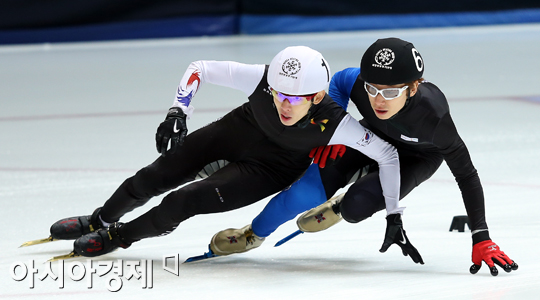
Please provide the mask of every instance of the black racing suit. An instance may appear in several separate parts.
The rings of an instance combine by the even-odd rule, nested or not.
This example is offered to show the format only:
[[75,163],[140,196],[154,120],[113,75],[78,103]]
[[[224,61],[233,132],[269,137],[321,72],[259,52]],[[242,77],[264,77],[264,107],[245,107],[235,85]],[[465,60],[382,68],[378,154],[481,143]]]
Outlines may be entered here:
[[[387,120],[381,120],[375,115],[364,87],[364,82],[359,75],[359,68],[350,68],[337,73],[333,78],[330,87],[330,95],[337,101],[346,101],[350,98],[364,118],[360,123],[371,130],[377,135],[395,146],[399,152],[401,177],[400,198],[404,197],[417,186],[432,176],[444,159],[453,174],[460,188],[472,231],[474,243],[489,239],[485,215],[483,190],[476,170],[473,165],[468,150],[458,133],[450,115],[448,103],[444,95],[434,84],[426,82],[419,84],[417,93],[408,99],[404,107],[395,115]],[[344,219],[350,222],[358,222],[369,217],[377,211],[384,209],[384,201],[378,181],[377,168],[372,166],[368,174],[360,178],[350,187],[341,203],[340,210]],[[342,159],[335,165],[320,169],[321,177],[328,198],[332,196],[338,189],[346,185],[357,170],[371,164],[372,160],[355,151],[346,151]]]
[[[348,124],[356,129],[363,128],[327,95],[318,105],[312,105],[308,119],[297,122],[306,126],[286,126],[281,123],[268,86],[266,69],[260,81],[246,103],[230,112],[221,119],[193,132],[187,136],[184,143],[175,153],[162,156],[123,182],[102,208],[101,217],[105,222],[116,222],[126,213],[144,204],[151,198],[176,188],[185,183],[193,181],[198,171],[211,162],[221,159],[231,162],[204,180],[194,182],[168,194],[159,205],[132,221],[121,227],[119,233],[127,243],[144,238],[166,234],[173,230],[183,221],[195,215],[230,211],[254,203],[288,186],[302,175],[312,161],[308,156],[311,149],[317,146],[326,145],[339,134],[338,125]],[[397,164],[397,154],[392,146],[379,139],[379,142],[392,151]],[[358,139],[351,136],[353,146]]]

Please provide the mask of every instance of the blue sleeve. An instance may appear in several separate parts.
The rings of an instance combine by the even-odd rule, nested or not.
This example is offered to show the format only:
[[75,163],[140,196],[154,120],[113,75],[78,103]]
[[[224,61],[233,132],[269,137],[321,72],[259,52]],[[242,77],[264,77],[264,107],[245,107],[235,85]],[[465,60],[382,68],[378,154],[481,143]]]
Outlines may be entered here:
[[346,110],[347,110],[349,100],[352,88],[360,72],[360,68],[348,68],[338,72],[332,77],[329,88],[329,94],[332,99]]

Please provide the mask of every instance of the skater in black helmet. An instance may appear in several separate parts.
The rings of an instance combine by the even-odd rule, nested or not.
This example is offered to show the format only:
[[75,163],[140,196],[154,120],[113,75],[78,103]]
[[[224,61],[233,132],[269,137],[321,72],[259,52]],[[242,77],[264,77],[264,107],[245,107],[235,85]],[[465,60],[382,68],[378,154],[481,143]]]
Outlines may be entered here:
[[[444,160],[454,175],[461,191],[472,232],[473,251],[471,272],[476,274],[483,260],[489,267],[493,275],[497,274],[496,264],[508,272],[517,269],[517,265],[491,240],[485,218],[484,198],[482,186],[465,144],[459,135],[451,117],[447,101],[443,93],[433,84],[423,80],[424,61],[413,44],[396,38],[379,39],[367,49],[362,58],[360,68],[349,68],[336,73],[332,79],[329,90],[330,97],[345,108],[350,98],[364,118],[360,123],[377,135],[395,146],[399,152],[401,177],[400,198],[404,197],[434,174]],[[282,224],[311,208],[296,221],[302,231],[313,232],[323,230],[343,219],[351,223],[357,223],[385,208],[384,193],[378,181],[381,171],[370,158],[356,151],[345,151],[345,146],[335,145],[320,148],[314,162],[321,160],[322,167],[327,158],[336,159],[342,156],[338,163],[321,169],[314,163],[302,178],[286,190],[274,197],[250,225],[254,234],[260,237],[267,237]],[[410,244],[401,225],[400,215],[388,214],[387,219],[387,230],[380,252],[385,252],[392,243],[402,247],[405,255]],[[367,174],[359,178],[345,193],[328,201],[338,189],[344,187],[358,171],[368,169]],[[235,229],[227,229],[216,234],[212,240],[230,234]],[[409,254],[415,263],[423,263],[421,256]]]
[[[325,93],[331,74],[328,64],[320,53],[307,47],[299,46],[286,48],[274,57],[270,65],[249,65],[233,62],[198,61],[191,64],[181,80],[173,107],[169,111],[165,120],[158,128],[156,136],[157,149],[162,155],[154,162],[123,182],[113,195],[93,215],[63,220],[56,223],[51,230],[53,236],[75,238],[74,246],[76,254],[84,256],[96,256],[105,254],[119,247],[126,248],[138,240],[170,233],[183,221],[195,215],[229,211],[251,204],[283,189],[299,178],[310,164],[309,152],[314,147],[330,144],[346,144],[379,162],[382,188],[385,192],[386,207],[392,212],[399,211],[399,161],[395,148],[371,133],[349,115]],[[186,120],[192,112],[191,99],[203,83],[211,83],[242,90],[250,100],[213,123],[187,135]],[[123,215],[144,204],[152,197],[167,192],[193,180],[205,165],[218,160],[231,162],[209,177],[168,193],[160,204],[134,220],[126,223],[119,222]],[[252,245],[257,246],[262,240],[250,235]]]

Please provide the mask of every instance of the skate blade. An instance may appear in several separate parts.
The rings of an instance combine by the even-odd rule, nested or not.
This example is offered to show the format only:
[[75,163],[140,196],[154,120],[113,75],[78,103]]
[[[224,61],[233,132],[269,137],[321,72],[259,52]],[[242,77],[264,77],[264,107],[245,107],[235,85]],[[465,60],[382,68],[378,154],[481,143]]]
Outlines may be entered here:
[[212,250],[210,248],[210,244],[209,247],[209,251],[204,253],[203,255],[196,256],[190,257],[184,261],[184,264],[189,263],[193,263],[202,261],[206,261],[208,260],[217,258],[222,256],[214,254]]
[[276,247],[277,247],[283,244],[297,236],[304,233],[303,231],[299,230],[297,230],[297,231],[291,234],[279,241],[273,246]]
[[222,257],[224,257],[219,255],[207,256],[206,253],[203,255],[191,257],[187,259],[182,263],[185,264],[189,264],[206,261],[213,260]]
[[55,239],[51,236],[50,237],[42,239],[39,239],[25,242],[18,248],[25,247],[40,244],[56,241],[58,241],[59,240]]
[[72,251],[71,253],[63,255],[57,256],[54,257],[48,260],[47,261],[47,262],[51,262],[68,259],[73,258],[79,257],[82,256],[76,253],[77,252]]

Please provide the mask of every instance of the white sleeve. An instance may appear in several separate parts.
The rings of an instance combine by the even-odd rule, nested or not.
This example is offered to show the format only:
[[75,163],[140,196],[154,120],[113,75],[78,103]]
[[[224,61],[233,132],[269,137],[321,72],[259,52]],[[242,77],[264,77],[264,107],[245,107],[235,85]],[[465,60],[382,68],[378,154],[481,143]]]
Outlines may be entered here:
[[348,114],[347,114],[338,126],[328,145],[335,144],[342,144],[357,150],[378,162],[379,168],[379,175],[386,205],[387,215],[398,213],[403,214],[404,207],[399,207],[400,185],[400,169],[398,153],[395,147],[374,134],[369,130],[364,127],[356,120]]
[[248,96],[252,94],[259,83],[264,74],[265,69],[265,65],[251,65],[228,61],[195,61],[190,64],[184,74],[178,86],[176,95],[173,106],[181,108],[188,117],[190,117],[194,109],[190,101],[203,83],[209,83],[232,88],[242,91]]

